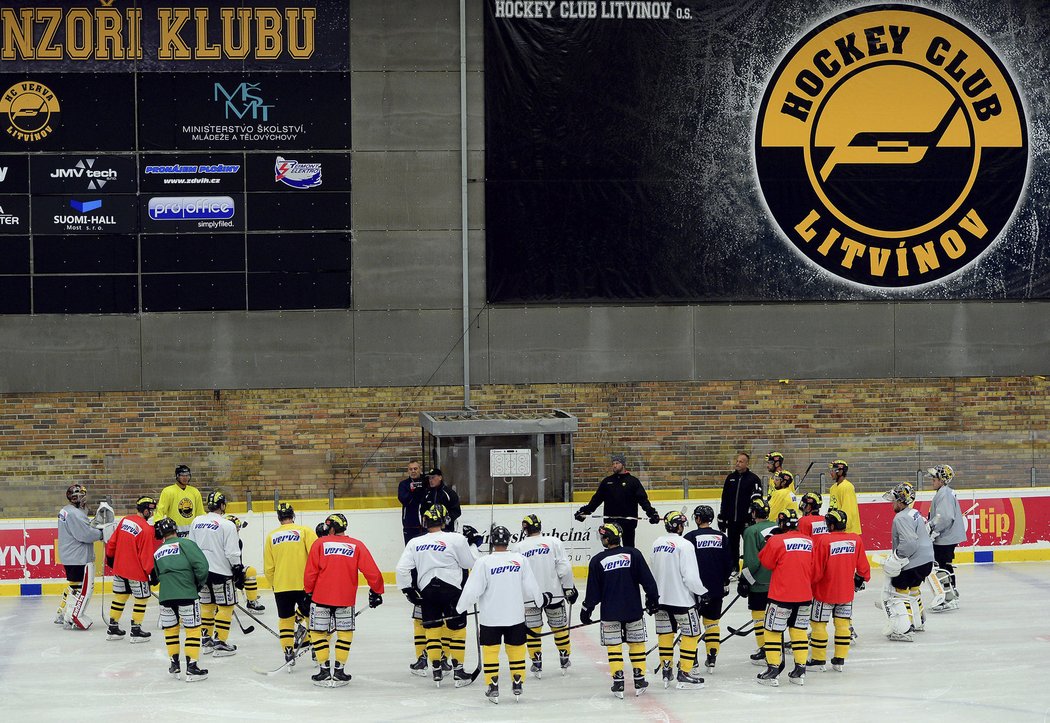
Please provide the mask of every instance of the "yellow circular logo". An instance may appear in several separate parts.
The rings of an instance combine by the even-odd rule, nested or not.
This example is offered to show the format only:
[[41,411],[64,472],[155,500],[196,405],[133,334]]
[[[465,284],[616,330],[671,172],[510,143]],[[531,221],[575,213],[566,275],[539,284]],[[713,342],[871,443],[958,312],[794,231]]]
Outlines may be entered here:
[[1022,104],[1015,84],[1001,61],[981,38],[955,20],[922,7],[880,4],[849,11],[816,26],[789,51],[767,84],[756,126],[756,170],[767,208],[789,241],[808,259],[836,277],[867,286],[897,288],[929,284],[958,271],[983,254],[1009,222],[1022,192],[1028,166],[1028,135]]
[[178,510],[181,516],[186,519],[192,519],[194,508],[192,500],[188,498],[182,498],[178,504]]
[[7,134],[22,142],[35,142],[49,136],[58,125],[60,117],[60,104],[53,91],[41,83],[32,81],[23,81],[10,86],[0,98],[0,114],[6,117],[5,130]]

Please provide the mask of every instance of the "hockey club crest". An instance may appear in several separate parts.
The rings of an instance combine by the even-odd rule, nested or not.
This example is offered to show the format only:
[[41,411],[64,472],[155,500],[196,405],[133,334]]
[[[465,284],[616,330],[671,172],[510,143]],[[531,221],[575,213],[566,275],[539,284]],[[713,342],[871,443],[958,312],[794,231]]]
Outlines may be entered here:
[[937,282],[964,269],[983,254],[1009,224],[1024,189],[1028,163],[1028,134],[1021,97],[1008,70],[983,38],[957,20],[923,7],[887,3],[849,10],[815,27],[789,50],[768,83],[757,117],[755,154],[757,177],[769,212],[791,245],[811,262],[837,278],[868,287],[905,289]]
[[33,142],[41,140],[49,136],[59,124],[61,112],[60,104],[54,92],[43,84],[31,81],[22,81],[10,86],[0,97],[0,114],[6,117],[6,133],[20,142]]

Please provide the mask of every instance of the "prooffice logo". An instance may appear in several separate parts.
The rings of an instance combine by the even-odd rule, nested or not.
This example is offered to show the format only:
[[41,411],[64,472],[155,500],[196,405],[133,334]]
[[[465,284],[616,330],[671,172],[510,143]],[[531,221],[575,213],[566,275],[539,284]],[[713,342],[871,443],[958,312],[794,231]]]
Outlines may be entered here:
[[263,98],[256,92],[260,90],[260,83],[240,83],[231,91],[227,91],[221,83],[214,83],[213,94],[213,101],[222,102],[226,119],[267,121],[269,109],[275,108],[273,104],[265,104]]
[[204,197],[157,197],[149,199],[148,210],[150,219],[157,221],[175,221],[221,219],[229,219],[233,217],[235,212],[234,200],[228,196],[206,196]]

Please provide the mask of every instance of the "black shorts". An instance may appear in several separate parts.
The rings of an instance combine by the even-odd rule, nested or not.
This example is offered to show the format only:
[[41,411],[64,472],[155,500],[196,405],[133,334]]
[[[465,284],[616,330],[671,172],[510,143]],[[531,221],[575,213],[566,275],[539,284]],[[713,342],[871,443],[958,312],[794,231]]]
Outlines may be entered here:
[[752,611],[760,611],[764,613],[768,604],[768,592],[755,592],[753,591],[749,593],[747,600],[748,602],[748,609]]
[[305,593],[302,589],[289,591],[275,592],[274,595],[278,617],[281,618],[289,618],[294,617],[296,608],[299,607],[302,614],[308,617],[309,609],[303,610],[301,604],[305,598]]
[[438,627],[445,625],[454,631],[466,627],[466,614],[459,614],[456,610],[456,604],[461,593],[460,589],[438,578],[433,578],[421,592],[422,600],[421,608],[424,628]]
[[524,622],[515,625],[507,626],[492,626],[480,625],[479,636],[480,645],[484,646],[499,645],[501,641],[508,646],[518,646],[526,644],[526,626]]
[[934,563],[932,561],[909,569],[903,570],[899,575],[891,579],[891,584],[898,589],[906,589],[918,587],[932,571]]
[[63,565],[65,572],[67,582],[82,584],[85,579],[87,565]]
[[709,619],[716,620],[720,619],[722,614],[722,605],[724,598],[721,596],[714,596],[712,595],[706,604],[701,604],[697,606],[698,611],[702,617]]

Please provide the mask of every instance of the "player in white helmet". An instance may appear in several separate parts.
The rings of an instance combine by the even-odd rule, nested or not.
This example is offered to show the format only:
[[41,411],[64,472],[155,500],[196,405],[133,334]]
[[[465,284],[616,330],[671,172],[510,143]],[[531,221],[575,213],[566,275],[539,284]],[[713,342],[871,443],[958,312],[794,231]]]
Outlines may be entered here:
[[949,465],[945,464],[929,468],[926,475],[931,478],[935,493],[929,510],[928,525],[933,546],[936,569],[934,573],[945,593],[944,601],[931,608],[935,613],[958,609],[959,605],[957,584],[953,563],[956,546],[966,540],[966,526],[960,505],[953,489],[949,486],[955,475],[953,468]]

